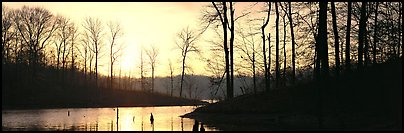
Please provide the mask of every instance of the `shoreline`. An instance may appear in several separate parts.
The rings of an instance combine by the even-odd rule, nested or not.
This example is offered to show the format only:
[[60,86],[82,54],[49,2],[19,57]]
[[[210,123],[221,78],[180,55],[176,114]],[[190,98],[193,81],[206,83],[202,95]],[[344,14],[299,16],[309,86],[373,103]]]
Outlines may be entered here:
[[[377,65],[366,69],[364,74],[358,73],[351,73],[339,76],[339,79],[330,79],[323,82],[317,82],[313,81],[308,83],[299,84],[287,88],[274,90],[270,92],[255,94],[257,95],[245,95],[222,101],[197,108],[193,112],[183,115],[182,117],[195,119],[207,125],[214,125],[215,128],[226,131],[268,130],[311,130],[318,131],[322,130],[335,131],[339,130],[348,131],[391,131],[402,130],[402,67],[401,62],[391,62]],[[318,89],[322,89],[321,98],[318,94]]]
[[78,108],[107,108],[124,107],[157,107],[174,106],[199,106],[208,104],[208,103],[201,101],[201,103],[187,104],[147,104],[129,105],[123,105],[115,106],[109,105],[91,106],[68,106],[64,107],[50,106],[43,106],[29,107],[23,106],[25,107],[2,107],[2,111],[13,110],[26,110],[43,109],[61,109]]

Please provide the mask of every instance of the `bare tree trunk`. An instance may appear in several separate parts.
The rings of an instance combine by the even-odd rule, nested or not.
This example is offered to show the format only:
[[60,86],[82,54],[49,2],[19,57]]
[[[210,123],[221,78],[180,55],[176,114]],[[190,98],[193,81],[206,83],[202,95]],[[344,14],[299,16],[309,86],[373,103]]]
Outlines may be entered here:
[[352,2],[348,2],[348,17],[347,24],[346,41],[346,47],[345,51],[346,50],[345,54],[346,60],[345,58],[346,62],[346,69],[348,72],[351,71],[350,53],[350,36],[351,22]]
[[399,44],[401,47],[401,55],[403,59],[403,53],[402,38],[402,2],[400,2],[399,5],[400,9],[399,7],[399,14],[400,18],[399,25],[400,28],[399,39],[400,44]]
[[141,84],[141,90],[144,91],[145,91],[144,84],[144,77],[143,72],[144,74],[143,67],[143,48],[141,48],[141,80],[140,78],[141,82],[140,80]]
[[256,78],[255,63],[255,52],[254,43],[253,45],[253,49],[252,53],[253,51],[252,55],[253,53],[253,58],[251,59],[253,59],[252,63],[253,69],[253,84],[254,94],[257,94],[256,82]]
[[154,76],[154,69],[155,71],[154,67],[156,66],[152,65],[152,87],[151,92],[154,92],[154,79],[155,81]]
[[363,70],[363,50],[364,40],[366,28],[366,20],[367,22],[366,13],[366,8],[367,2],[362,2],[362,4],[360,14],[359,31],[359,36],[358,34],[359,39],[358,54],[358,70],[361,71]]
[[[271,7],[271,3],[269,1],[268,4],[268,9],[267,16],[266,20],[261,28],[263,44],[263,52],[264,64],[265,86],[265,90],[268,91],[269,91],[270,86],[269,85],[269,73],[266,54],[266,47],[265,43],[266,38],[265,33],[265,28],[267,25],[269,21],[270,11]],[[270,52],[270,49],[269,50]]]
[[109,85],[110,89],[113,89],[113,63],[114,65],[113,58],[113,51],[114,41],[115,41],[113,37],[112,42],[110,46],[110,87]]
[[340,67],[339,52],[339,38],[337,26],[336,20],[335,3],[333,2],[331,2],[332,21],[333,25],[334,36],[335,50],[335,60],[336,66],[335,70],[336,76],[339,76]]
[[231,88],[231,82],[229,70],[230,65],[229,62],[229,52],[227,44],[227,26],[228,22],[227,13],[227,9],[226,2],[222,2],[223,4],[223,8],[224,16],[223,14],[224,23],[221,25],[223,25],[224,37],[224,48],[226,63],[226,80],[227,94],[227,98],[229,99],[233,97],[233,94]]
[[[223,37],[224,37],[223,41],[225,57],[226,66],[225,70],[226,76],[226,82],[227,94],[227,98],[232,98],[233,96],[233,92],[230,87],[231,87],[231,82],[229,70],[229,65],[230,67],[229,60],[229,52],[227,44],[227,26],[228,22],[227,15],[227,9],[226,2],[222,2],[222,4],[223,14],[219,15],[222,23],[223,31]],[[215,3],[213,1],[212,3],[219,14],[220,14],[220,12]],[[223,15],[223,19],[222,16],[222,15]]]
[[296,54],[295,50],[295,46],[296,44],[294,36],[293,23],[293,19],[291,11],[291,2],[287,3],[289,4],[289,15],[288,15],[289,17],[291,37],[292,41],[291,39],[292,43],[292,84],[295,84],[296,76],[295,77],[296,70],[295,65],[296,67],[295,63],[295,59],[296,57],[295,52]]
[[183,55],[182,66],[182,72],[181,77],[180,92],[180,98],[182,96],[183,84],[185,72],[185,66],[186,52],[184,57]]
[[280,68],[279,63],[279,17],[278,2],[275,2],[276,14],[276,47],[275,45],[276,58],[275,70],[276,76],[276,88],[280,87],[279,86],[280,71],[279,68]]
[[369,58],[369,46],[368,31],[366,27],[365,26],[365,29],[364,38],[365,36],[364,41],[364,45],[365,43],[364,48],[364,67],[366,68],[368,65],[370,59]]
[[268,33],[268,50],[269,48],[268,53],[268,92],[271,87],[270,81],[271,75],[271,40],[270,42],[271,35],[272,34]]
[[232,98],[233,98],[234,82],[234,69],[233,56],[233,52],[234,36],[234,16],[235,8],[234,10],[233,5],[231,1],[230,4],[230,25],[231,23],[230,32],[231,33],[230,40],[230,70],[231,74],[230,79],[231,77],[230,82],[231,82],[230,85],[229,96],[227,97]]
[[286,86],[286,20],[285,22],[286,11],[285,14],[283,17],[283,30],[284,28],[283,35],[284,36],[283,43],[284,43],[283,48],[284,61],[282,62],[284,63],[283,66],[283,78],[282,82],[283,86]]
[[327,79],[328,75],[328,53],[327,34],[327,2],[320,2],[319,5],[320,9],[319,10],[319,26],[318,31],[317,46],[319,47],[317,55],[318,53],[318,58],[321,62],[321,66],[316,66],[321,68],[320,76],[320,80],[319,78],[318,80],[321,85],[317,88],[318,92],[318,109],[319,129],[323,128],[323,122],[322,95],[322,90],[325,85],[321,84],[322,83]]
[[171,60],[169,60],[170,74],[171,88],[170,96],[173,96],[173,70]]
[[376,54],[377,52],[376,48],[378,40],[378,28],[377,24],[378,20],[378,14],[379,2],[376,2],[375,17],[374,29],[373,44],[372,55],[373,53],[373,65],[377,64]]

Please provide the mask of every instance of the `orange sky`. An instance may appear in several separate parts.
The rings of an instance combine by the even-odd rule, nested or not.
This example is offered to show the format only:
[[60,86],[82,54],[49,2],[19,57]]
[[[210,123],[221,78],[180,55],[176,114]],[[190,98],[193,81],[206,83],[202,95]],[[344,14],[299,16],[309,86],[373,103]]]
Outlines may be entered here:
[[[124,36],[120,39],[120,43],[126,45],[126,48],[120,62],[116,63],[115,70],[119,69],[121,63],[122,65],[122,73],[128,73],[132,69],[131,76],[140,77],[139,61],[140,51],[139,49],[141,45],[147,46],[153,44],[158,45],[160,52],[156,68],[156,76],[165,76],[169,74],[168,69],[168,59],[171,59],[176,69],[174,74],[180,74],[181,66],[180,59],[181,53],[176,48],[175,41],[176,33],[188,26],[191,28],[200,28],[199,19],[201,15],[201,11],[204,5],[210,4],[210,2],[197,3],[193,2],[170,2],[149,3],[131,2],[121,2],[117,3],[111,2],[101,2],[97,3],[89,2],[2,2],[3,5],[12,8],[19,8],[24,5],[31,6],[36,6],[43,7],[52,11],[55,15],[60,14],[73,20],[80,28],[83,20],[86,16],[97,17],[103,20],[106,29],[106,22],[111,21],[119,21],[124,32]],[[204,69],[206,63],[196,59],[195,55],[190,55],[186,62],[193,68],[195,74],[207,75]],[[109,70],[108,63],[108,53],[100,60],[99,73],[107,74]],[[209,47],[203,39],[198,42],[201,47],[202,51],[207,51]],[[209,37],[210,34],[205,34],[204,37]],[[108,48],[104,46],[104,51]],[[242,3],[238,5],[243,5],[246,3]],[[205,55],[210,53],[204,52]]]

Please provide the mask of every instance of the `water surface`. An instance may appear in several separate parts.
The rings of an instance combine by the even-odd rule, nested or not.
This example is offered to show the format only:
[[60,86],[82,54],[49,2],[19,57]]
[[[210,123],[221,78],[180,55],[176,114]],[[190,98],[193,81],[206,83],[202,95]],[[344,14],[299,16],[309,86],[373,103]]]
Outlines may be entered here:
[[[126,131],[191,131],[195,121],[192,119],[178,117],[192,111],[197,107],[193,106],[165,106],[163,107],[118,107],[118,124],[117,121],[117,108],[81,108],[59,109],[45,109],[23,110],[2,110],[2,130],[39,130],[43,131],[56,130],[93,131],[109,131],[113,130]],[[205,124],[204,127],[207,131],[218,130]],[[150,119],[150,113],[153,113],[155,123],[151,124]]]

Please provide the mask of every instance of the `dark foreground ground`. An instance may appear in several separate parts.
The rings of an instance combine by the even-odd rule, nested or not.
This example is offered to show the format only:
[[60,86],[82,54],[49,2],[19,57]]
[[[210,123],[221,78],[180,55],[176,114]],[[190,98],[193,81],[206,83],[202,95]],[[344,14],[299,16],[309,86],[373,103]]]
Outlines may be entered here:
[[35,70],[23,64],[2,64],[2,110],[9,109],[30,109],[53,108],[75,108],[108,107],[129,107],[152,106],[200,105],[207,103],[196,100],[170,96],[166,94],[156,93],[152,93],[148,91],[139,91],[132,87],[125,82],[120,82],[121,80],[115,79],[114,86],[109,87],[110,80],[106,77],[99,77],[98,84],[94,75],[85,74],[77,69],[58,69],[48,66],[37,67]]
[[[202,122],[208,125],[212,125],[222,130],[371,130],[402,130],[402,60],[398,61],[385,63],[374,66],[364,71],[364,74],[354,73],[348,73],[344,74],[338,79],[335,78],[319,83],[314,82],[301,84],[295,86],[272,91],[263,94],[239,96],[233,99],[207,105],[183,116],[183,117],[192,118]],[[321,100],[319,100],[317,87],[323,90]],[[322,116],[323,126],[319,127],[319,116]]]
[[104,107],[134,107],[157,106],[180,106],[197,105],[208,104],[198,100],[188,99],[177,97],[173,97],[166,95],[155,93],[141,92],[137,91],[117,90],[104,90],[100,95],[101,98],[97,98],[97,97],[92,90],[84,91],[64,91],[58,94],[57,89],[50,91],[44,91],[36,90],[33,92],[20,93],[20,91],[13,93],[13,91],[7,93],[2,95],[2,110],[7,109],[22,109],[63,108],[81,108]]
[[2,63],[2,79],[1,83],[2,97],[2,110],[9,109],[25,109],[58,108],[75,108],[108,107],[130,107],[153,106],[174,106],[197,105],[206,104],[206,102],[202,102],[198,100],[182,98],[156,92],[152,93],[149,78],[144,81],[145,86],[143,91],[135,86],[141,82],[139,80],[126,77],[116,77],[111,81],[110,77],[97,74],[96,76],[94,72],[85,72],[75,67],[63,67],[61,68],[42,64],[30,65],[24,62],[19,62],[15,63],[11,62],[6,63]]

